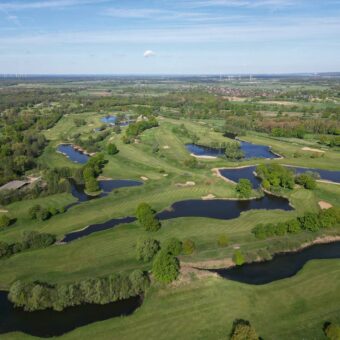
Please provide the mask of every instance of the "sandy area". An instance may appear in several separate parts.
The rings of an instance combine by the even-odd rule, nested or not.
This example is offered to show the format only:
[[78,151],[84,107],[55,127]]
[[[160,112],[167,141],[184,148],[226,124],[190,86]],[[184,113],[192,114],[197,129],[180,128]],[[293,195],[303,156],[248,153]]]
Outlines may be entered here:
[[202,196],[201,199],[203,200],[209,200],[214,199],[217,197],[213,194],[209,194],[205,196]]
[[149,179],[149,178],[144,176],[139,177],[144,181],[150,180]]
[[302,150],[305,151],[309,151],[321,153],[325,153],[325,151],[321,150],[308,147],[303,147]]
[[196,183],[192,181],[188,181],[185,183],[176,183],[176,186],[179,187],[188,187],[195,186],[196,184]]
[[320,207],[320,208],[324,210],[329,209],[333,207],[332,204],[329,203],[325,201],[319,201],[318,203]]
[[218,158],[214,156],[202,156],[196,155],[192,153],[190,155],[193,157],[200,159],[214,160]]
[[167,145],[163,146],[163,149],[169,149],[171,148]]

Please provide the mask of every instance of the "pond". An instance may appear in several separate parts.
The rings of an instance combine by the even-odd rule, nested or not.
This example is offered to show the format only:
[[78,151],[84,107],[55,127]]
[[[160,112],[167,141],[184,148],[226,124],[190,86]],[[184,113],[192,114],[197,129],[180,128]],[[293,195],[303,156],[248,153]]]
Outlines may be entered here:
[[[253,174],[257,166],[248,166],[250,167],[236,168],[228,168],[219,170],[221,175],[226,178],[235,182],[239,182],[239,179],[244,178],[248,179],[252,183],[254,188],[258,188],[262,181]],[[318,174],[320,179],[329,181],[337,183],[340,183],[340,171],[332,171],[319,169],[298,167],[290,166],[285,166],[291,169],[297,174],[308,172],[312,172]]]
[[[156,215],[159,220],[164,220],[181,217],[203,217],[221,219],[227,220],[239,217],[241,212],[253,209],[269,209],[267,210],[278,209],[288,211],[293,209],[290,205],[287,199],[266,194],[261,198],[250,200],[224,200],[220,199],[208,200],[188,200],[176,202],[168,209],[164,210]],[[62,243],[68,243],[84,236],[87,236],[93,233],[113,228],[121,224],[136,222],[136,218],[131,216],[111,219],[105,222],[91,225],[80,230],[69,233],[59,242]]]
[[101,120],[101,122],[108,124],[115,124],[115,123],[117,119],[117,118],[118,117],[109,115],[104,117],[103,117],[99,120]]
[[267,194],[260,198],[248,200],[225,200],[221,199],[205,200],[187,200],[174,203],[170,208],[157,214],[157,217],[161,220],[183,217],[203,217],[220,219],[224,219],[226,220],[236,218],[240,216],[241,212],[253,209],[269,209],[267,210],[279,209],[288,211],[293,209],[290,205],[287,199]]
[[63,154],[72,161],[76,163],[84,164],[88,161],[89,157],[89,156],[78,150],[74,148],[74,146],[70,144],[60,144],[57,149],[57,151]]
[[[254,144],[242,141],[239,141],[241,149],[244,153],[244,160],[248,159],[257,158],[261,158],[272,159],[281,157],[272,152],[270,147],[268,146]],[[202,156],[219,157],[224,156],[224,148],[214,148],[191,143],[186,145],[186,147],[189,152],[197,156]]]
[[77,328],[92,323],[116,317],[131,315],[142,303],[142,298],[138,296],[103,305],[95,304],[86,304],[79,306],[71,307],[67,308],[61,312],[51,310],[47,310],[31,312],[26,312],[20,308],[15,308],[13,304],[7,299],[7,292],[0,290],[0,334],[11,332],[21,332],[29,334],[33,336],[42,337],[52,337],[61,335]]
[[294,276],[297,272],[301,270],[308,261],[316,259],[335,259],[340,258],[340,242],[335,242],[333,243],[313,245],[298,252],[284,253],[275,255],[272,260],[261,262],[256,262],[233,267],[225,269],[221,269],[209,270],[216,273],[217,273],[224,278],[248,284],[259,285],[268,283],[282,279]]
[[127,187],[133,187],[143,185],[143,182],[132,180],[99,180],[99,186],[102,191],[99,195],[93,196],[87,195],[84,191],[84,185],[80,185],[76,184],[72,179],[71,182],[71,193],[74,197],[78,199],[78,201],[70,204],[64,208],[67,210],[72,207],[84,202],[94,199],[105,197],[111,192],[116,189]]

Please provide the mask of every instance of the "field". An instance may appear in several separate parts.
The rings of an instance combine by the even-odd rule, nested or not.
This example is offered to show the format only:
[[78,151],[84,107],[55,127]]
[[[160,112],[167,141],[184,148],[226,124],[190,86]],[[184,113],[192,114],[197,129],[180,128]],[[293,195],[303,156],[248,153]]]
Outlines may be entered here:
[[[296,276],[261,286],[246,285],[195,270],[189,271],[194,267],[213,268],[219,260],[230,264],[236,248],[245,252],[265,249],[278,241],[305,244],[317,238],[340,236],[340,230],[336,226],[313,233],[308,231],[260,240],[250,232],[257,224],[284,222],[305,214],[320,211],[319,202],[324,201],[335,207],[340,207],[340,184],[318,182],[315,190],[307,190],[298,185],[284,193],[295,210],[253,210],[242,212],[239,218],[227,220],[198,217],[177,218],[163,221],[161,229],[156,232],[147,232],[136,222],[95,233],[64,245],[56,244],[43,249],[27,250],[0,260],[0,289],[7,291],[15,280],[44,281],[54,283],[69,283],[92,277],[100,277],[114,273],[129,273],[136,269],[151,271],[151,262],[144,263],[136,260],[136,244],[139,239],[148,236],[160,241],[161,245],[172,236],[180,240],[191,239],[196,245],[196,250],[190,255],[179,255],[182,271],[180,279],[166,286],[153,280],[151,287],[146,293],[142,306],[129,317],[114,318],[79,328],[61,337],[67,339],[91,338],[110,339],[135,339],[137,334],[139,339],[227,339],[234,319],[249,319],[263,339],[324,339],[323,324],[327,321],[340,322],[339,292],[340,264],[339,259],[310,261]],[[68,233],[95,223],[101,223],[113,218],[135,216],[138,203],[147,202],[157,212],[170,208],[173,203],[184,200],[201,199],[208,195],[222,199],[237,199],[236,185],[218,177],[212,169],[274,163],[340,171],[340,148],[320,145],[317,134],[307,134],[303,139],[295,137],[275,137],[266,132],[248,131],[241,136],[242,140],[261,145],[271,146],[273,151],[281,155],[282,159],[255,159],[234,161],[224,157],[213,159],[198,158],[194,166],[190,166],[192,158],[184,145],[196,138],[197,144],[210,146],[233,141],[221,133],[226,120],[218,117],[173,117],[178,110],[164,104],[157,115],[159,126],[145,130],[132,143],[123,143],[122,138],[127,128],[123,126],[120,134],[108,127],[109,135],[98,144],[108,161],[101,176],[112,179],[129,179],[143,182],[143,186],[117,189],[105,197],[84,202],[45,221],[33,220],[29,215],[30,209],[37,204],[49,208],[61,208],[77,200],[66,192],[15,202],[2,207],[17,220],[12,226],[0,230],[1,242],[17,243],[24,231],[31,230],[54,234],[59,241]],[[74,163],[58,152],[57,148],[60,143],[71,143],[77,135],[84,140],[97,135],[96,128],[102,127],[101,118],[108,114],[125,113],[137,117],[148,105],[125,104],[125,96],[131,96],[131,88],[108,83],[88,84],[85,90],[76,82],[71,85],[63,84],[40,84],[41,88],[71,88],[79,90],[71,102],[79,111],[65,114],[50,128],[42,131],[49,143],[37,160],[37,167],[27,173],[42,177],[43,169],[65,167],[80,169],[81,165]],[[116,96],[124,103],[105,110],[83,110],[75,104],[79,98],[88,97],[103,100]],[[179,84],[165,85],[150,84],[144,91],[137,88],[134,98],[139,96],[161,98],[181,88]],[[299,109],[308,104],[291,98],[290,100],[265,100],[258,102],[269,110],[295,105]],[[20,333],[1,334],[2,339],[18,339],[31,337]],[[114,143],[120,152],[110,156],[106,150],[107,143]],[[227,235],[230,243],[224,247],[219,246],[217,240],[222,235]],[[263,193],[253,188],[250,197],[260,197]],[[248,105],[247,99],[235,101],[239,105]],[[240,88],[240,83],[236,82],[230,87]],[[263,91],[267,90],[272,85],[264,84]],[[77,125],[74,118],[86,122]],[[323,152],[312,151],[307,148],[317,149]],[[315,112],[314,118],[321,115]]]

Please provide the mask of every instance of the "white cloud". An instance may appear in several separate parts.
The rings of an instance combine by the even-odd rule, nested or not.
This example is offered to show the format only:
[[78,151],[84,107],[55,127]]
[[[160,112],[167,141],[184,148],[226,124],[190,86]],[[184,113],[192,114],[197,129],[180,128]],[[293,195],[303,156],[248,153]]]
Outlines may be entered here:
[[150,50],[146,50],[143,55],[146,59],[147,58],[152,57],[156,55],[154,51]]
[[109,0],[57,0],[59,1],[54,0],[46,1],[48,0],[37,1],[33,1],[27,0],[23,2],[14,1],[12,2],[6,2],[0,3],[0,10],[25,10],[34,9],[57,8],[61,8],[75,6],[103,3]]

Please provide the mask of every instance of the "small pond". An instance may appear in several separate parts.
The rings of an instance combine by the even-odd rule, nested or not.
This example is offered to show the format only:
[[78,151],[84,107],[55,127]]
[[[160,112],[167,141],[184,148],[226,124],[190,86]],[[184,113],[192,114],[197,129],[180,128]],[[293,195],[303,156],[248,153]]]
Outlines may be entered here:
[[72,161],[76,163],[84,164],[88,161],[89,157],[89,156],[80,151],[75,149],[71,144],[60,144],[57,149],[57,151],[63,154]]
[[61,335],[77,328],[92,323],[116,317],[131,315],[142,303],[142,298],[138,296],[103,305],[95,304],[87,304],[68,308],[60,312],[49,310],[30,312],[26,312],[20,308],[15,308],[11,302],[7,298],[7,292],[0,290],[0,334],[11,332],[22,332],[39,337],[52,337]]
[[335,259],[340,258],[340,242],[335,242],[333,243],[313,245],[298,252],[284,253],[275,255],[272,260],[261,262],[256,262],[224,269],[209,270],[217,273],[224,278],[244,283],[258,285],[269,283],[278,280],[294,276],[297,272],[301,270],[308,261],[316,259]]
[[116,116],[113,116],[109,115],[104,117],[103,117],[99,120],[101,120],[101,122],[108,124],[115,124],[116,120],[117,120]]
[[[250,166],[248,167],[240,168],[220,169],[221,175],[226,178],[235,182],[239,182],[239,179],[244,178],[249,179],[252,184],[254,188],[258,188],[261,184],[261,180],[253,175],[254,172],[257,166]],[[331,171],[319,169],[288,166],[287,167],[293,170],[297,174],[306,172],[310,172],[315,173],[319,175],[320,179],[330,181],[337,183],[340,183],[340,171]]]
[[[239,141],[240,145],[241,145],[241,149],[244,153],[244,159],[261,158],[272,159],[281,157],[272,152],[270,147],[267,146],[254,144],[242,141]],[[224,155],[224,148],[215,148],[194,144],[186,144],[186,147],[189,152],[197,156],[206,156],[219,157]]]
[[93,196],[87,195],[84,191],[84,185],[78,185],[73,181],[71,179],[71,193],[74,197],[78,199],[78,201],[70,204],[66,207],[66,211],[67,210],[74,206],[87,201],[94,199],[105,197],[111,192],[116,189],[127,187],[133,187],[143,185],[143,182],[132,180],[99,180],[99,186],[102,191],[99,195]]

